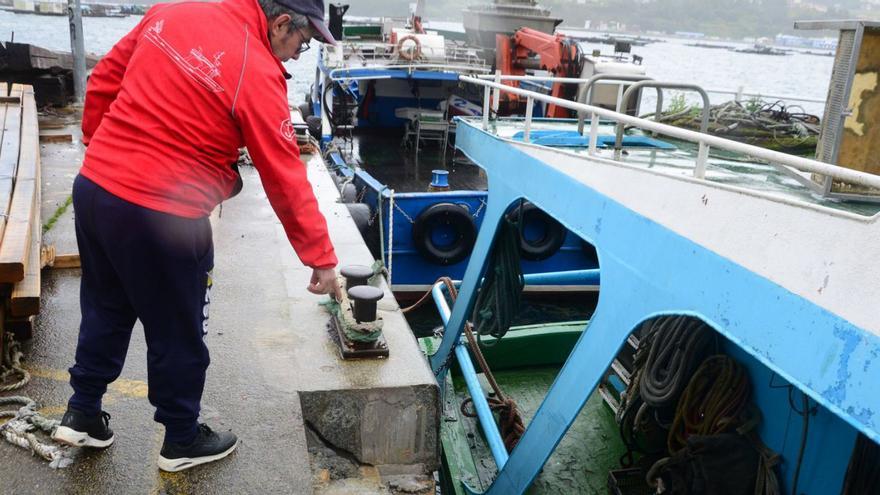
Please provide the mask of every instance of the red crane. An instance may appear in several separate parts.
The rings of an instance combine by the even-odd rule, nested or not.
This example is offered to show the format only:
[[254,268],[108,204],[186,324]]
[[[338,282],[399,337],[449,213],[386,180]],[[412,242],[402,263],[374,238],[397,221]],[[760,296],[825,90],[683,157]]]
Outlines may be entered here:
[[[575,41],[560,34],[549,34],[526,27],[517,30],[512,36],[496,35],[496,67],[504,75],[525,75],[526,69],[547,71],[558,77],[580,77],[582,66],[579,48]],[[524,105],[524,98],[505,92],[499,105],[506,113],[520,113]],[[576,85],[565,85],[554,82],[551,92],[552,97],[569,98],[576,92]],[[569,110],[549,103],[546,112],[546,117],[570,117]],[[518,81],[506,81],[503,83],[515,87],[519,86]]]

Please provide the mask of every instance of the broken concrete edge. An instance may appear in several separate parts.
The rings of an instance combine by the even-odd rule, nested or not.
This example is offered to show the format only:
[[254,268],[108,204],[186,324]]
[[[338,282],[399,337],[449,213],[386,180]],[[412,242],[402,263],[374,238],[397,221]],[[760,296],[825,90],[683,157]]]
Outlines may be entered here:
[[401,493],[423,495],[436,495],[437,475],[429,468],[421,464],[375,466],[362,463],[349,452],[332,445],[315,430],[314,426],[306,423],[306,435],[311,468],[313,475],[313,487],[316,493],[361,493],[377,491],[395,494]]
[[439,400],[439,388],[430,385],[353,390],[334,390],[314,392],[298,392],[304,421],[328,446],[351,454],[358,462],[375,466],[411,466],[422,470],[426,473],[439,469],[439,411],[436,406]]
[[[387,295],[379,309],[385,320],[385,334],[391,350],[390,359],[374,361],[341,361],[337,350],[334,363],[325,363],[326,356],[316,356],[313,365],[328,364],[339,370],[347,370],[355,375],[366,374],[371,378],[360,380],[355,376],[337,383],[324,383],[324,390],[317,387],[298,390],[303,418],[312,439],[319,438],[324,446],[353,459],[362,465],[374,466],[389,476],[411,476],[429,475],[440,468],[439,420],[440,416],[440,389],[421,350],[385,280],[380,278],[378,285]],[[339,256],[353,263],[369,264],[372,260],[345,205],[338,203],[338,191],[325,162],[319,155],[303,155],[321,209],[327,219]],[[343,232],[355,232],[356,240],[342,237]],[[296,287],[304,281],[291,281]],[[392,375],[387,372],[397,369]]]

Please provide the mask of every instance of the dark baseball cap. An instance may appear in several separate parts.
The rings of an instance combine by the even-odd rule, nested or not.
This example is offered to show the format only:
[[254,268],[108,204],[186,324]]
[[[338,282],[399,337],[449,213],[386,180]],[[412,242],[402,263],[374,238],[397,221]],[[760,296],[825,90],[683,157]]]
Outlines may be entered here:
[[318,41],[329,44],[335,45],[336,41],[328,29],[324,22],[324,5],[323,0],[275,0],[275,2],[296,12],[307,17],[314,29],[317,33],[315,37]]

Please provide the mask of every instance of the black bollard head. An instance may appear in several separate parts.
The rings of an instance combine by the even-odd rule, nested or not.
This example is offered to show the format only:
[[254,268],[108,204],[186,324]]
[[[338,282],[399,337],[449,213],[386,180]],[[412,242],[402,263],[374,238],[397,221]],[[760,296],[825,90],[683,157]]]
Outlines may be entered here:
[[370,267],[362,265],[349,265],[344,267],[340,271],[341,275],[346,279],[346,290],[357,286],[367,285],[369,278],[374,274]]
[[353,300],[353,315],[356,321],[361,322],[371,322],[376,320],[376,302],[381,299],[384,295],[383,291],[379,288],[367,285],[360,285],[348,289],[348,297]]

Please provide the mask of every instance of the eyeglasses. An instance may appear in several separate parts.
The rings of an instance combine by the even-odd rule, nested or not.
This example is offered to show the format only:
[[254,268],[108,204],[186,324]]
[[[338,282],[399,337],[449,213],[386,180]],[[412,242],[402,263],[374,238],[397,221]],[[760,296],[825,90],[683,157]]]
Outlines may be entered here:
[[300,45],[296,54],[300,54],[310,49],[310,44],[309,44],[311,40],[306,40],[307,36],[305,32],[304,33],[301,27],[296,30],[300,33],[301,38]]

